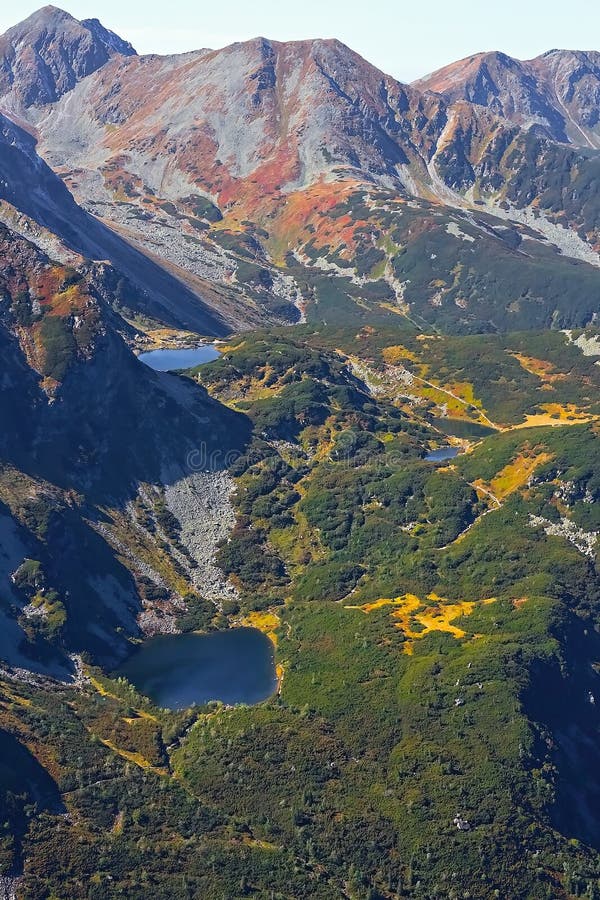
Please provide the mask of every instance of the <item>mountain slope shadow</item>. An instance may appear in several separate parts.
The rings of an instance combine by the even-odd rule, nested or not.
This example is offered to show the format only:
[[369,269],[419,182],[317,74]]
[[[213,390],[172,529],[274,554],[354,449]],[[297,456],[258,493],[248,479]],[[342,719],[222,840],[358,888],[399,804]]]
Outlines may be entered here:
[[87,258],[98,261],[108,261],[143,293],[137,302],[141,312],[155,316],[168,325],[218,336],[226,335],[228,328],[224,320],[182,282],[80,207],[63,182],[37,154],[35,138],[0,113],[0,198],[57,235],[70,249]]
[[600,678],[593,664],[600,658],[600,636],[592,629],[585,629],[581,622],[571,622],[567,627],[565,645],[564,662],[561,668],[557,665],[534,673],[533,688],[526,700],[527,709],[548,733],[551,758],[556,770],[554,783],[555,801],[549,811],[552,823],[556,829],[569,838],[575,838],[600,851]]
[[[36,814],[43,812],[60,815],[66,811],[62,802],[58,786],[32,753],[12,735],[0,728],[0,806],[3,820],[0,824],[0,840],[7,832],[12,838],[9,852],[0,854],[0,863],[7,877],[16,877],[22,873],[22,840],[31,822],[31,813]],[[25,809],[33,805],[33,810]]]

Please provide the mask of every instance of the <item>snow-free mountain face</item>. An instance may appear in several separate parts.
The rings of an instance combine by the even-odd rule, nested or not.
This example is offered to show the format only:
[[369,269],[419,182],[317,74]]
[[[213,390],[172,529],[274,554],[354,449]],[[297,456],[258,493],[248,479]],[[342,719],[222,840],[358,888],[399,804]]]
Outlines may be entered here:
[[67,13],[52,6],[46,6],[6,32],[0,39],[0,97],[4,103],[16,110],[55,101],[74,87],[77,81],[97,70],[115,55],[130,56],[136,54],[132,46],[107,29],[96,18],[80,22]]
[[532,60],[520,61],[498,52],[481,53],[451,64],[415,82],[414,87],[439,93],[448,101],[466,100],[473,104],[486,107],[498,115],[526,128],[537,126],[545,131],[554,139],[587,148],[600,149],[600,53],[562,50],[552,50]]
[[[341,293],[334,309],[361,318],[412,315],[458,330],[517,329],[537,324],[583,325],[598,312],[597,270],[600,266],[600,200],[597,174],[598,54],[555,51],[525,63],[499,53],[479,54],[408,86],[384,74],[336,39],[281,43],[259,38],[220,49],[163,57],[138,55],[94,20],[80,23],[56,9],[46,7],[2,39],[20,54],[18,35],[33,34],[54,77],[54,90],[28,95],[31,79],[39,86],[39,54],[12,68],[10,90],[0,108],[31,135],[33,151],[63,180],[79,206],[125,244],[163,270],[161,306],[173,320],[178,297],[163,282],[177,279],[186,326],[219,333],[219,321],[236,328],[267,322],[292,322],[303,316],[328,321],[332,315],[331,287]],[[108,258],[152,296],[148,278],[139,278],[139,267],[97,241],[87,252],[95,259]],[[189,314],[193,297],[218,311],[214,321]],[[492,280],[487,258],[500,265]],[[550,264],[554,273],[549,286],[543,272]],[[429,262],[422,264],[424,234]]]
[[[116,181],[132,175],[131,193],[145,189],[179,200],[200,188],[223,208],[231,205],[256,206],[264,198],[278,197],[309,186],[322,178],[351,177],[400,187],[405,166],[421,166],[439,127],[440,99],[424,97],[386,76],[338,41],[304,41],[285,44],[258,39],[216,51],[203,51],[172,57],[138,57],[114,60],[53,107],[34,116],[44,151],[55,166],[89,170],[93,158],[97,192],[101,179],[114,191]],[[73,121],[72,108],[82,111]]]

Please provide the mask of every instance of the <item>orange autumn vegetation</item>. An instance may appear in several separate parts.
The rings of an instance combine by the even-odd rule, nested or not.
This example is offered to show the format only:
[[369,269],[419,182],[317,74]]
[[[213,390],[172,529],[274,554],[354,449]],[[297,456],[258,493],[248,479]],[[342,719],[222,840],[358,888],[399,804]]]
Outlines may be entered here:
[[[395,624],[403,633],[408,640],[403,645],[404,652],[412,656],[415,641],[420,639],[433,632],[446,632],[458,639],[464,638],[467,633],[453,622],[460,618],[470,615],[479,603],[474,601],[450,601],[432,592],[423,600],[413,594],[405,594],[393,599],[384,598],[358,606],[346,606],[345,609],[357,609],[367,614],[386,606],[393,606],[392,617],[397,620]],[[495,597],[480,602],[487,604],[495,602]]]

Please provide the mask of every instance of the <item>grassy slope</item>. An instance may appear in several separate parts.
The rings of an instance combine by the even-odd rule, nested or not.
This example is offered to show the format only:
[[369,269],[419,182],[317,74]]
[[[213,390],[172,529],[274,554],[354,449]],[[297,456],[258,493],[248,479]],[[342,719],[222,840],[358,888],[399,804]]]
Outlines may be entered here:
[[[557,336],[538,336],[526,351],[544,377],[528,372],[514,354],[525,352],[519,337],[479,339],[418,340],[414,331],[315,332],[308,327],[272,337],[247,335],[227,347],[223,359],[197,372],[211,393],[248,414],[255,424],[255,442],[235,464],[239,526],[220,560],[240,586],[242,612],[271,611],[260,619],[277,637],[277,658],[283,673],[280,696],[254,709],[209,708],[176,715],[156,710],[125,685],[101,677],[79,692],[69,689],[57,694],[13,684],[0,699],[0,727],[18,734],[54,776],[72,818],[66,823],[40,812],[24,837],[26,865],[23,896],[132,897],[247,896],[372,898],[478,896],[570,897],[594,892],[600,873],[597,826],[580,818],[567,797],[576,791],[574,765],[562,736],[568,719],[592,739],[598,724],[586,695],[593,688],[599,594],[594,562],[565,539],[531,526],[531,515],[593,531],[599,455],[596,423],[495,432],[451,464],[433,465],[422,459],[427,448],[446,440],[436,429],[439,399],[412,383],[415,399],[409,403],[385,366],[403,365],[441,390],[460,388],[469,421],[479,421],[482,411],[497,425],[517,425],[553,392],[542,390],[549,368],[565,373],[556,402],[595,414],[593,365]],[[348,364],[356,346],[381,390],[373,395]],[[585,760],[586,789],[594,795],[597,759]],[[453,821],[457,813],[470,822],[470,831],[459,831]],[[556,701],[551,710],[541,699],[549,683]],[[516,383],[510,403],[500,385]]]

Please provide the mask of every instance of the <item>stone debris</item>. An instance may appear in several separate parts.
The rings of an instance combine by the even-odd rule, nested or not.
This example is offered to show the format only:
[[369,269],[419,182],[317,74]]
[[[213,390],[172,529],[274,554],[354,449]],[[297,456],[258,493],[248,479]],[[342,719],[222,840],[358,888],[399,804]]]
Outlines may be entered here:
[[19,884],[19,879],[6,876],[0,875],[0,900],[16,900],[17,896],[17,891]]
[[228,582],[224,574],[214,563],[219,543],[227,538],[235,523],[235,512],[230,499],[236,484],[226,472],[208,471],[194,473],[165,488],[165,499],[169,509],[175,516],[181,525],[181,541],[196,562],[198,568],[190,570],[189,576],[202,596],[217,603],[224,598],[235,600],[238,595],[236,588]]
[[600,336],[596,335],[590,335],[582,334],[577,338],[573,340],[573,332],[565,329],[564,333],[570,342],[579,348],[584,356],[589,357],[600,356]]
[[44,604],[35,605],[34,603],[29,603],[22,608],[22,615],[29,619],[48,619],[48,612]]
[[538,210],[534,211],[529,208],[520,209],[511,205],[506,209],[490,201],[486,206],[493,215],[523,224],[538,232],[543,240],[549,241],[556,246],[562,255],[583,261],[600,268],[600,255],[573,230],[553,222]]
[[461,230],[459,226],[456,222],[451,222],[446,225],[446,232],[464,241],[472,243],[475,242],[475,238],[473,236],[466,233]]
[[529,519],[531,527],[542,527],[547,535],[552,536],[556,536],[564,538],[577,548],[583,554],[594,560],[596,555],[598,539],[600,532],[587,532],[582,529],[577,527],[570,519],[562,518],[557,522],[552,522],[540,516],[530,515]]
[[150,637],[158,635],[171,634],[179,633],[179,629],[176,616],[167,614],[156,608],[145,608],[137,617],[138,624],[145,636]]

